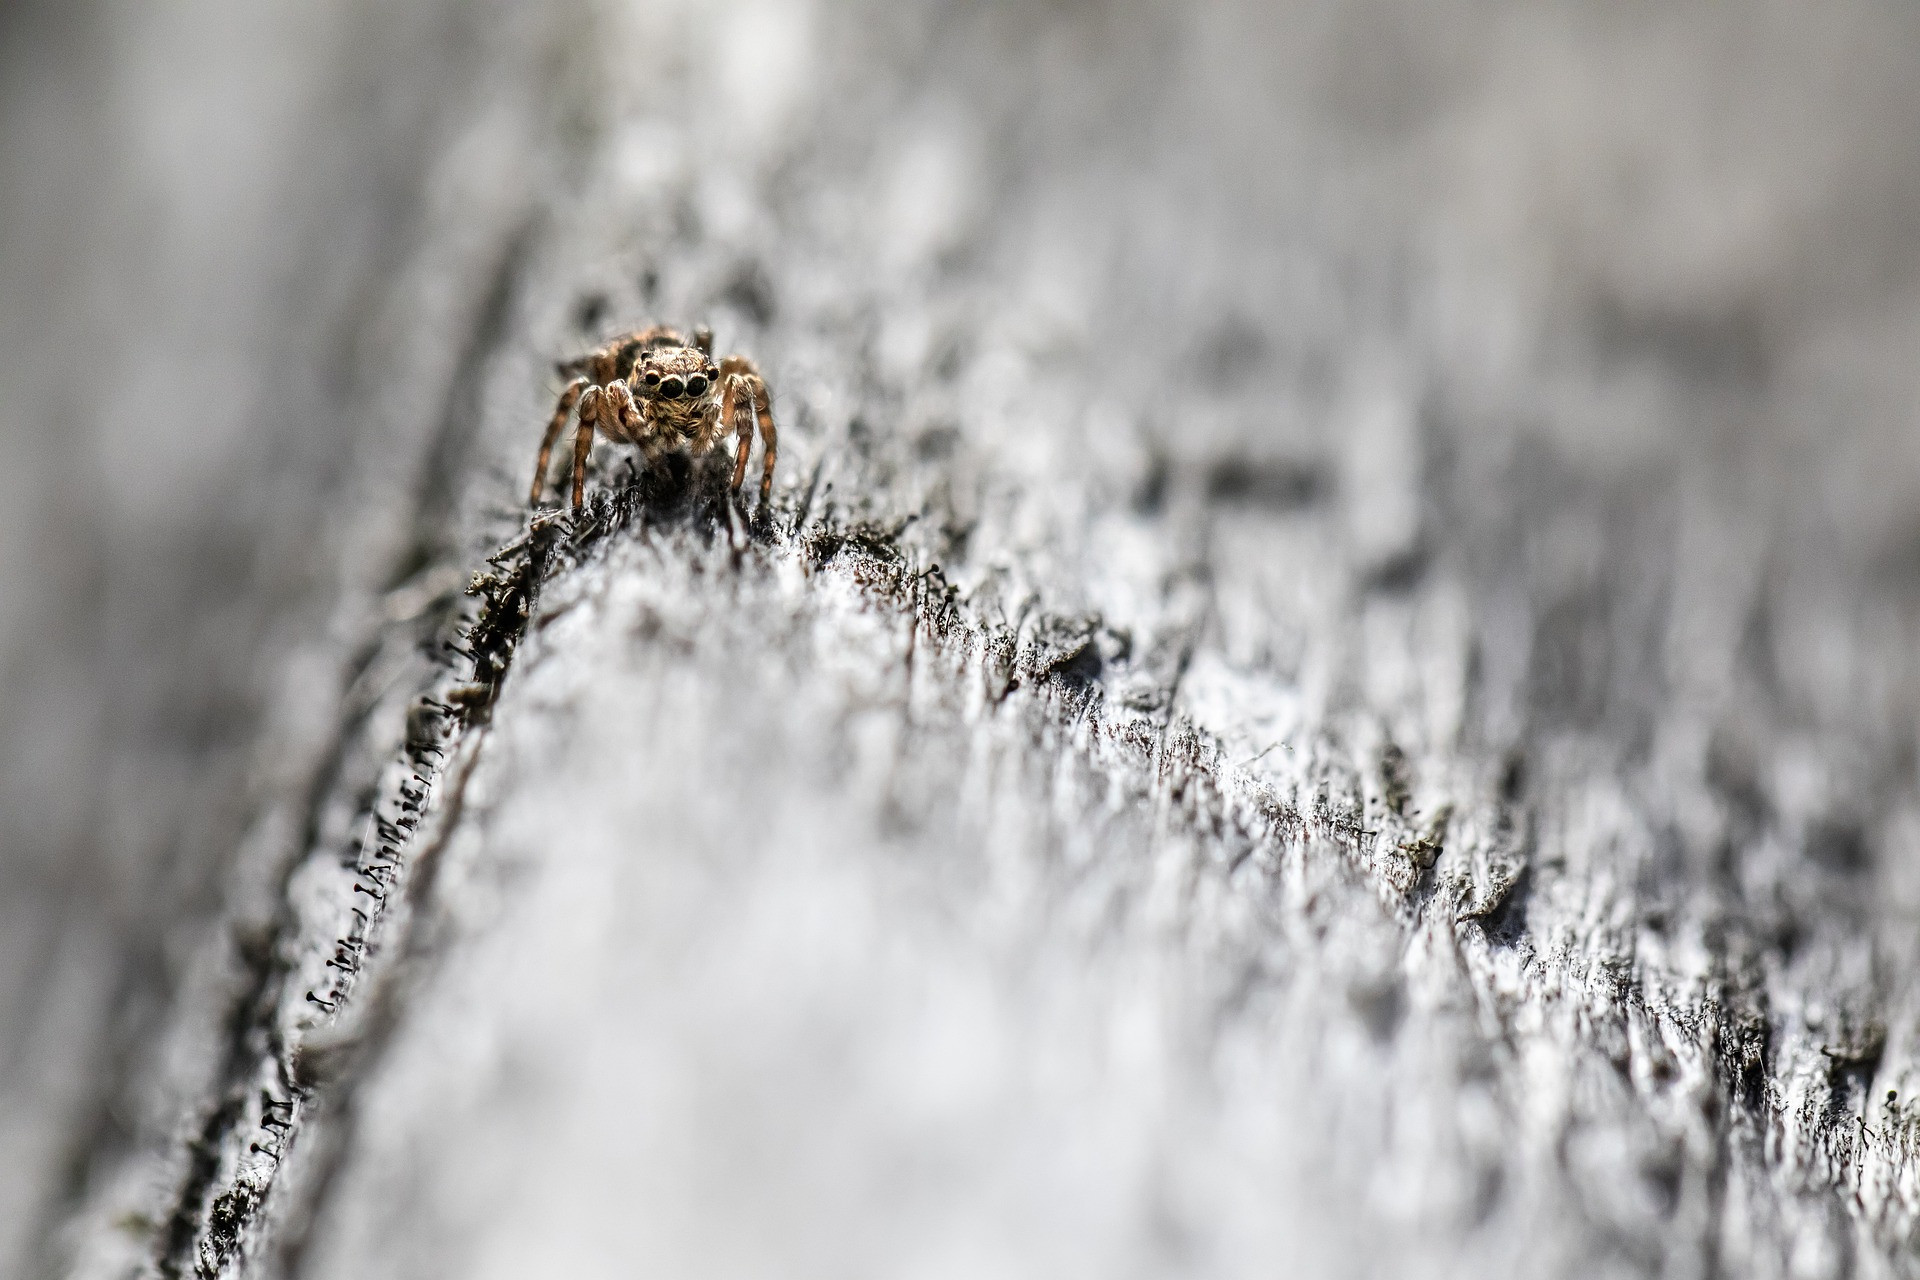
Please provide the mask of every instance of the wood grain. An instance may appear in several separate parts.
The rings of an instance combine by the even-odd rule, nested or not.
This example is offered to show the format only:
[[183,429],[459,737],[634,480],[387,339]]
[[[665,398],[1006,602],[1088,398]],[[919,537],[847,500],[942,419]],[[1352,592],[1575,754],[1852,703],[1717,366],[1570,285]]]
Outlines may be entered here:
[[[1916,622],[1915,208],[1915,19],[1894,2],[1734,21],[1705,3],[1643,14],[1485,4],[1442,23],[1419,6],[736,3],[262,8],[249,20],[125,7],[9,17],[5,66],[92,66],[71,120],[0,112],[5,213],[7,307],[3,457],[45,484],[10,490],[6,690],[0,1107],[10,1150],[0,1264],[28,1275],[1912,1275],[1915,1265]],[[775,390],[781,467],[767,505],[725,503],[726,467],[653,469],[603,442],[579,519],[518,505],[564,361],[625,327],[712,323],[720,349],[750,352]],[[81,388],[54,353],[100,347],[114,376]],[[53,104],[65,81],[23,74],[8,101]]]

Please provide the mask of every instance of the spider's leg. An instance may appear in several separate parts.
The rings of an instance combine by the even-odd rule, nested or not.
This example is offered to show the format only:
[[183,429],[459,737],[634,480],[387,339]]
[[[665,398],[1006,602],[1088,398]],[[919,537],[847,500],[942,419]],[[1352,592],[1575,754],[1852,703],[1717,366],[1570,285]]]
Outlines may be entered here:
[[579,421],[575,436],[572,475],[572,507],[577,510],[583,503],[586,463],[593,441],[596,427],[607,407],[608,401],[598,386],[588,388],[582,396],[579,405]]
[[608,416],[603,428],[610,437],[632,441],[637,439],[642,427],[642,418],[629,384],[624,381],[615,381],[603,387],[604,405],[603,412]]
[[560,394],[555,411],[542,440],[529,500],[529,506],[537,506],[544,490],[552,448],[582,392],[589,384],[585,378],[575,378]]
[[708,402],[695,428],[693,443],[697,451],[704,453],[712,452],[725,436],[727,428],[718,400]]
[[693,332],[693,345],[706,355],[711,356],[713,344],[713,336],[711,328],[705,325],[699,325]]
[[771,410],[771,393],[765,381],[756,375],[752,380],[759,428],[764,450],[763,473],[760,486],[760,495],[763,507],[770,493],[777,457],[777,434]]
[[[736,433],[735,465],[730,488],[737,492],[743,481],[752,440],[751,390],[747,383],[747,376],[730,372],[723,372],[724,381],[720,415],[723,433],[728,426]],[[740,398],[744,391],[748,402],[741,405]]]

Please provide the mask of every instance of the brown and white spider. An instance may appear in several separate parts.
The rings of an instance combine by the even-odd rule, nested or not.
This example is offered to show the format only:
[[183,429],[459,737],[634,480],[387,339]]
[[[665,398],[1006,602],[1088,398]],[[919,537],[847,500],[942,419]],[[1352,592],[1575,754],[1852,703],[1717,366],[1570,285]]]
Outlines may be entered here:
[[778,449],[768,387],[751,360],[736,354],[714,362],[711,331],[703,325],[694,331],[691,343],[678,329],[655,326],[619,336],[584,356],[559,364],[559,373],[576,375],[562,392],[540,448],[529,504],[538,507],[545,489],[551,450],[577,405],[578,415],[572,462],[572,507],[582,506],[587,458],[597,431],[616,441],[639,446],[649,464],[670,452],[686,449],[698,455],[717,449],[731,427],[737,439],[731,488],[737,492],[744,478],[756,417],[765,449],[760,494],[764,503],[770,491]]

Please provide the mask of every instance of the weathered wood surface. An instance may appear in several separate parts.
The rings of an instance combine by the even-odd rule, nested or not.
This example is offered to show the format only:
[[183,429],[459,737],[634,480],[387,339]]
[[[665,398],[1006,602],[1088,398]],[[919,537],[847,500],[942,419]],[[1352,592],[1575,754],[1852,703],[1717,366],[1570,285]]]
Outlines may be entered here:
[[[18,7],[7,15],[0,139],[0,480],[6,524],[0,933],[0,1267],[46,1275],[1906,1275],[1918,1271],[1916,1135],[1920,454],[1914,424],[1920,24],[1900,3],[1797,9],[1314,6],[774,4]],[[559,358],[611,326],[706,319],[773,378],[784,468],[767,512],[730,515],[698,473],[633,479],[617,450],[598,455],[592,513],[530,528],[517,506]]]

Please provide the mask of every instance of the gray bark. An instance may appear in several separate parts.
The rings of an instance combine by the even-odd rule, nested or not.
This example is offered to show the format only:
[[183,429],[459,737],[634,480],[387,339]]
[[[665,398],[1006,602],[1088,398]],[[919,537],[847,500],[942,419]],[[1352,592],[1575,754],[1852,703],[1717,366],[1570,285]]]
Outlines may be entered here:
[[[22,1275],[1912,1275],[1918,1272],[1916,914],[1920,909],[1920,436],[1915,436],[1920,18],[1895,0],[1765,12],[1565,6],[758,3],[16,8],[0,17],[0,521],[0,750],[0,1268]],[[716,473],[596,452],[589,510],[530,522],[520,504],[560,356],[651,319],[709,323],[773,381],[783,464],[771,504],[729,506]]]

